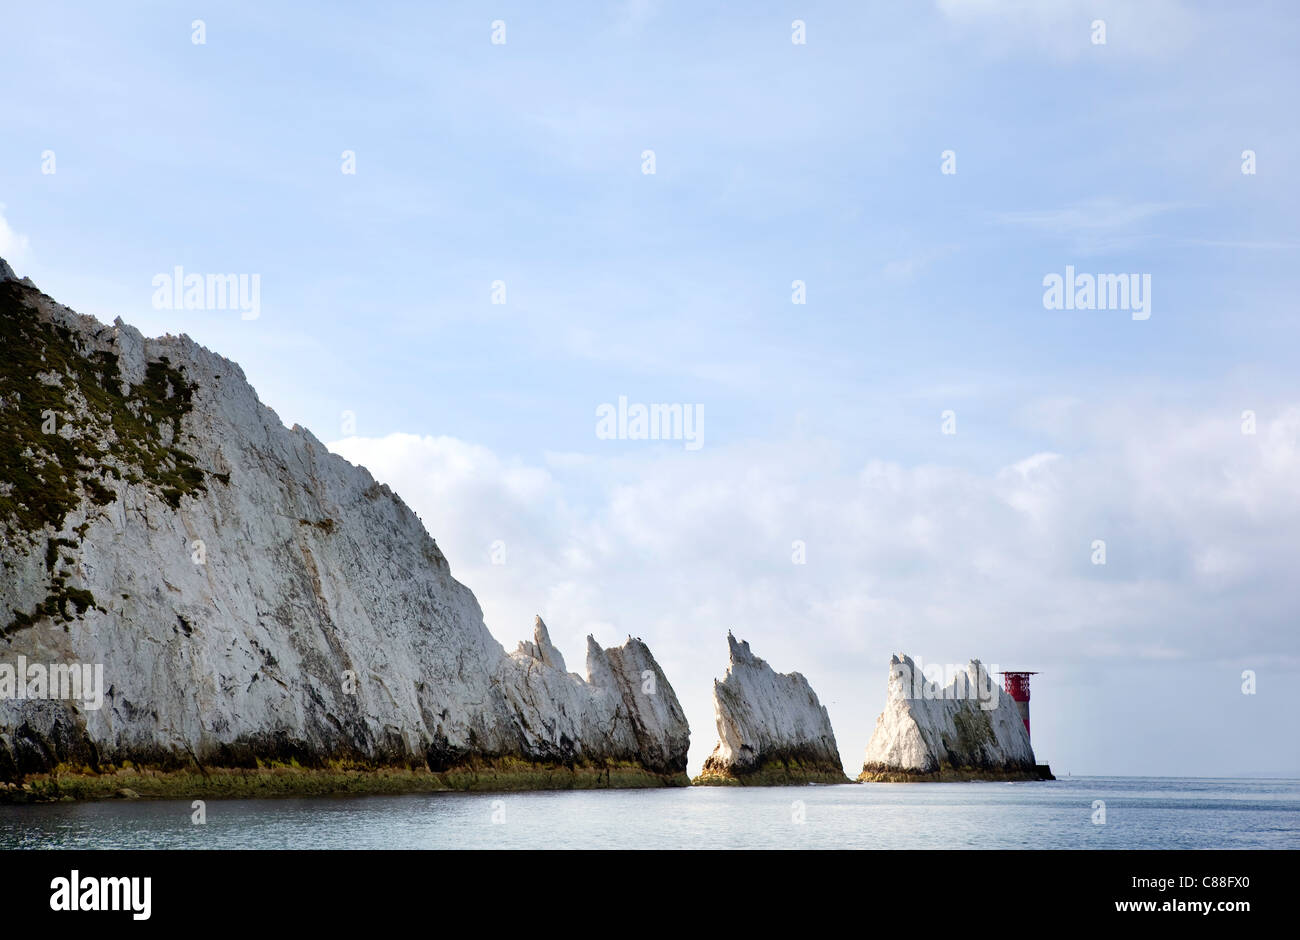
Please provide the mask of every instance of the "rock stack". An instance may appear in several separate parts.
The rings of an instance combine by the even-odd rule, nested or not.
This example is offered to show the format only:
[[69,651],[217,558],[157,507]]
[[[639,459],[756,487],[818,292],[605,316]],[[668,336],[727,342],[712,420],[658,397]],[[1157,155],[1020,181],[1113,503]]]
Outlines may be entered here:
[[730,663],[724,678],[714,683],[714,702],[719,741],[694,783],[698,785],[782,785],[808,783],[848,783],[827,712],[805,678],[799,673],[780,674],[751,652],[748,642],[738,640],[729,632]]
[[946,686],[927,680],[910,657],[900,654],[891,657],[886,704],[867,747],[860,782],[897,782],[983,779],[1040,780],[1029,738],[1015,702],[998,687],[978,660],[974,660]]

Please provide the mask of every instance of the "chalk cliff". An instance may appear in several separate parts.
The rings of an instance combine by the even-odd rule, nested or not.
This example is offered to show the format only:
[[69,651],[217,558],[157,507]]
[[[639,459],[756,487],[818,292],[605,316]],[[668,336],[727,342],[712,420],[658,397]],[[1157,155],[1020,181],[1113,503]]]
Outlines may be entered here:
[[[684,785],[689,730],[673,688],[640,639],[607,650],[588,640],[586,681],[569,672],[539,618],[533,640],[509,656],[488,631],[474,595],[454,578],[439,547],[395,492],[328,450],[303,427],[286,428],[249,386],[239,366],[182,337],[146,338],[120,320],[108,326],[58,304],[0,265],[0,662],[103,664],[103,708],[64,699],[20,698],[0,680],[0,780],[27,792],[99,795],[107,785],[97,778],[138,774],[131,791],[164,793],[163,775],[188,775],[190,791],[245,792],[249,787],[294,790],[302,776],[321,789]],[[248,782],[252,769],[278,772],[275,782]]]
[[798,673],[779,674],[752,652],[747,641],[737,641],[729,631],[730,662],[724,679],[714,682],[714,702],[719,741],[694,784],[782,785],[813,782],[847,783],[829,717],[805,677]]
[[926,679],[910,657],[901,654],[891,657],[886,704],[867,747],[860,781],[886,781],[891,782],[977,779],[1039,779],[1029,737],[1014,701],[998,686],[978,660],[972,660],[965,671],[957,673],[949,685],[942,687]]

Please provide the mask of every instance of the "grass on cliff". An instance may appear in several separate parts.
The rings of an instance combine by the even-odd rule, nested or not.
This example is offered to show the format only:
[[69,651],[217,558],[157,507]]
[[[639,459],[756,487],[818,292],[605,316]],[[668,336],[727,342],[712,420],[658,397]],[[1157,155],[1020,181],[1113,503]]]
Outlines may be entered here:
[[133,387],[123,386],[117,352],[87,347],[73,329],[41,319],[36,307],[37,290],[13,280],[0,282],[0,534],[6,544],[35,546],[45,539],[45,559],[50,578],[47,596],[30,611],[12,611],[11,618],[0,630],[0,637],[50,616],[69,621],[96,603],[88,591],[66,587],[66,577],[54,573],[62,548],[75,549],[79,541],[59,536],[68,515],[83,504],[105,506],[114,500],[113,480],[148,484],[175,509],[183,496],[205,489],[205,476],[194,456],[179,446],[183,419],[192,409],[193,384],[165,357],[147,363],[144,381]]

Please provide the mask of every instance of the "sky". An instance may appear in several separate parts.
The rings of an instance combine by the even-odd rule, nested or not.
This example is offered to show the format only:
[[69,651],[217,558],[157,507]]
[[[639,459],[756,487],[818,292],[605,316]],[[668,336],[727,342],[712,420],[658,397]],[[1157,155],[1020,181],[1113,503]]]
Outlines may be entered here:
[[[778,670],[803,672],[828,708],[846,768],[855,775],[884,699],[890,653],[1032,670],[1034,750],[1060,774],[1300,776],[1295,689],[1300,687],[1300,453],[1299,12],[1293,4],[997,0],[711,5],[634,0],[622,3],[278,4],[11,4],[5,10],[6,55],[0,70],[0,256],[61,303],[109,322],[119,316],[147,334],[183,333],[240,364],[263,401],[393,487],[419,515],[510,650],[542,614],[572,669],[581,669],[588,632],[607,646],[638,635],[648,643],[688,712],[693,773],[716,743],[711,682],[725,672],[729,629]],[[154,277],[183,272],[258,276],[256,309],[159,309]],[[1128,309],[1052,309],[1044,281],[1068,272],[1150,278],[1145,319]],[[684,405],[698,418],[697,441],[617,439],[598,433],[597,410],[623,396],[632,404]]]

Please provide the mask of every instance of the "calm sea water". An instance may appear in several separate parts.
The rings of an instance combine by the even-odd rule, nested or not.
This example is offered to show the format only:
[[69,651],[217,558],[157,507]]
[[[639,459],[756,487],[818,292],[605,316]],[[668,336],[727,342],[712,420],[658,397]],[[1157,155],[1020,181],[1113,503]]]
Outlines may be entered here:
[[[1300,848],[1300,780],[1269,780],[1075,777],[1053,782],[827,786],[473,794],[454,793],[377,797],[207,801],[207,824],[195,825],[189,801],[88,803],[0,807],[0,848],[269,848],[273,849],[648,848]],[[1105,804],[1105,824],[1093,823],[1098,799]]]

